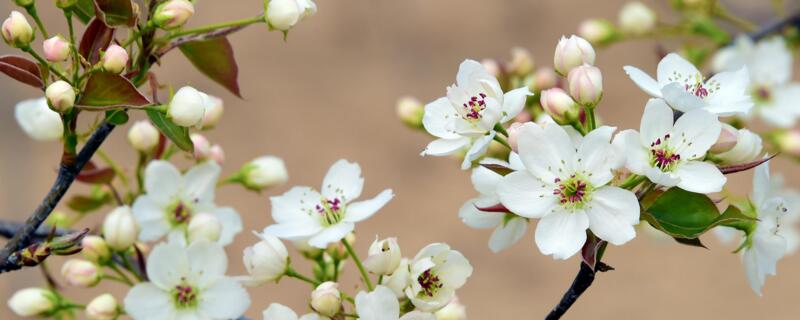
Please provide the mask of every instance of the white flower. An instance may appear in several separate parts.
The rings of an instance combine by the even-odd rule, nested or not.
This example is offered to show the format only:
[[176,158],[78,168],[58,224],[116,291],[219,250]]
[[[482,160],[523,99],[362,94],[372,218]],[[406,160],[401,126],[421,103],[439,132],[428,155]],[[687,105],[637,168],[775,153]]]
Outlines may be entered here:
[[309,187],[295,187],[282,195],[271,198],[272,208],[272,216],[276,223],[267,227],[264,231],[283,239],[298,240],[308,238],[309,245],[318,248],[326,248],[328,244],[341,240],[354,229],[355,223],[369,218],[394,197],[391,189],[384,190],[374,198],[369,200],[354,202],[361,194],[364,182],[359,165],[342,159],[332,165],[325,177],[321,189],[321,193]]
[[402,258],[402,254],[396,238],[389,238],[379,241],[376,235],[376,238],[369,248],[368,253],[368,257],[364,260],[364,265],[367,270],[373,273],[381,275],[388,275],[395,271],[400,264]]
[[704,109],[709,112],[724,116],[748,113],[753,106],[753,102],[747,91],[749,83],[748,69],[744,66],[736,71],[721,72],[706,80],[696,67],[677,54],[671,52],[659,62],[657,70],[657,80],[652,78],[641,70],[631,66],[625,66],[624,69],[637,86],[653,97],[662,98],[674,109],[685,112],[696,109]]
[[657,20],[655,12],[641,2],[634,1],[626,3],[620,11],[618,19],[619,21],[620,29],[627,32],[639,35],[644,34],[650,31],[655,27]]
[[126,312],[135,320],[210,319],[233,319],[242,315],[250,305],[250,298],[246,290],[234,279],[225,275],[228,262],[223,248],[219,244],[205,241],[191,243],[188,248],[176,243],[161,243],[154,248],[147,261],[147,271],[150,281],[137,284],[128,292],[124,302]]
[[342,306],[341,294],[338,288],[338,283],[329,281],[320,284],[312,291],[310,304],[313,310],[314,310],[320,314],[330,317],[334,316],[338,313]]
[[736,143],[733,148],[725,152],[720,153],[714,156],[722,163],[725,164],[739,164],[753,161],[759,158],[762,152],[762,138],[757,134],[752,132],[744,128],[738,130],[737,133]]
[[186,86],[179,89],[172,98],[167,111],[169,118],[177,125],[185,127],[189,127],[201,125],[206,107],[206,100],[203,93],[193,88],[193,87]]
[[124,251],[126,250],[135,243],[139,230],[136,222],[133,216],[131,208],[127,206],[121,206],[116,208],[107,215],[103,223],[102,232],[108,246],[112,249],[118,251]]
[[501,181],[497,189],[501,203],[511,211],[523,217],[540,218],[535,233],[535,241],[541,252],[557,259],[567,259],[579,251],[585,242],[587,228],[599,237],[615,245],[621,245],[634,238],[636,234],[633,226],[639,223],[639,205],[635,195],[630,191],[607,185],[613,178],[612,171],[617,163],[615,149],[610,145],[611,136],[615,128],[604,126],[592,131],[584,137],[577,135],[573,139],[561,126],[549,124],[542,127],[533,123],[527,123],[519,135],[519,155],[525,169],[508,174]]
[[60,114],[50,109],[47,103],[46,98],[42,97],[43,98],[25,100],[18,103],[15,107],[15,117],[19,125],[28,136],[35,140],[44,141],[53,141],[60,140],[63,135],[63,123]]
[[262,315],[264,320],[316,320],[329,319],[329,318],[320,316],[315,313],[310,313],[298,318],[298,315],[291,309],[283,305],[276,303],[272,303],[268,308],[264,310]]
[[268,155],[257,158],[244,165],[241,171],[243,175],[243,182],[245,186],[253,190],[260,190],[265,188],[274,187],[286,183],[289,179],[287,170],[284,161],[278,157]]
[[38,288],[27,288],[18,291],[9,299],[8,304],[9,308],[16,314],[23,317],[43,316],[57,308],[58,304],[58,298],[55,293],[49,290]]
[[314,14],[317,10],[316,4],[311,0],[270,0],[266,2],[266,21],[271,27],[282,31],[287,31],[305,18]]
[[748,36],[739,36],[732,46],[719,50],[712,61],[712,68],[716,72],[723,72],[737,69],[746,66],[750,73],[750,85],[749,89],[755,103],[755,113],[761,118],[773,126],[788,128],[793,126],[800,115],[800,109],[796,108],[796,103],[800,98],[800,82],[791,82],[793,65],[792,54],[782,37],[775,37],[760,41],[756,45]]
[[446,306],[440,310],[435,313],[436,319],[439,320],[467,320],[466,308],[458,300],[458,298],[456,298]]
[[392,290],[398,298],[405,297],[405,290],[410,284],[410,263],[408,258],[402,258],[397,268],[388,276],[383,277],[380,284],[385,286]]
[[243,261],[246,269],[251,278],[244,284],[251,286],[277,280],[284,275],[289,265],[288,251],[282,242],[277,238],[269,234],[255,234],[262,240],[252,246],[245,248],[243,254]]
[[762,289],[767,275],[776,275],[776,269],[777,261],[797,247],[799,236],[793,225],[797,218],[795,208],[789,208],[786,200],[776,189],[780,186],[770,183],[768,162],[756,167],[753,182],[753,192],[751,198],[752,205],[758,219],[755,230],[746,244],[742,257],[748,281],[751,287],[758,295],[762,294]]
[[[472,170],[471,180],[474,188],[480,193],[479,197],[466,201],[459,210],[459,216],[465,224],[473,228],[495,228],[489,242],[489,249],[496,253],[512,245],[520,240],[527,230],[527,218],[508,213],[482,212],[477,207],[489,207],[499,204],[500,200],[497,194],[497,187],[503,176],[483,166],[479,166]],[[492,164],[499,165],[517,170],[525,170],[517,154],[511,152],[510,163],[492,158],[485,158],[480,164]]]
[[139,196],[133,204],[133,214],[141,229],[139,239],[143,241],[155,241],[166,235],[172,240],[184,242],[188,239],[188,226],[191,220],[196,214],[203,213],[213,214],[223,226],[218,241],[222,245],[226,245],[232,242],[235,235],[242,231],[242,223],[238,213],[232,207],[216,207],[214,203],[214,194],[221,168],[214,161],[207,161],[191,168],[186,174],[182,175],[175,166],[166,161],[157,160],[150,162],[146,169],[144,179],[146,194]]
[[702,161],[708,150],[718,139],[721,129],[721,125],[716,116],[704,110],[693,110],[684,114],[673,124],[673,111],[660,99],[650,99],[647,104],[641,121],[640,132],[633,130],[626,130],[618,135],[618,139],[623,139],[627,156],[626,167],[632,172],[639,175],[646,175],[652,182],[669,187],[676,186],[687,191],[699,193],[711,193],[720,191],[726,182],[726,178],[715,165]]
[[459,252],[451,249],[447,244],[435,243],[424,247],[416,256],[410,266],[411,285],[405,291],[406,295],[418,310],[432,312],[447,305],[455,296],[455,291],[464,285],[467,279],[471,276],[473,269],[468,260]]
[[369,293],[362,291],[358,293],[355,299],[356,310],[360,320],[434,320],[436,319],[431,313],[415,311],[408,313],[400,317],[400,306],[397,297],[393,294],[392,290],[384,286],[379,285],[373,291]]
[[422,155],[444,156],[453,154],[464,149],[469,148],[462,164],[462,169],[468,169],[473,161],[483,155],[496,134],[494,129],[496,125],[504,123],[514,118],[524,108],[526,97],[533,94],[525,87],[516,89],[504,94],[496,78],[488,73],[485,67],[477,61],[471,60],[465,60],[459,67],[456,84],[447,88],[447,96],[438,99],[426,105],[423,120],[423,124],[426,130],[438,139],[428,144]]

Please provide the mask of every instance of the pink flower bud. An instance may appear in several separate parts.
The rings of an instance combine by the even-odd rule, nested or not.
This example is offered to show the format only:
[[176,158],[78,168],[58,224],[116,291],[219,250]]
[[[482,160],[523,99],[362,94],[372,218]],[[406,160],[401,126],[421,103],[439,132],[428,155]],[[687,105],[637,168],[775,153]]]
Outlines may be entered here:
[[63,264],[61,271],[63,276],[70,285],[84,287],[90,287],[95,285],[101,281],[101,273],[98,267],[93,263],[86,260],[74,259],[70,259]]
[[212,146],[209,151],[209,159],[211,159],[218,163],[221,166],[224,162],[225,158],[225,154],[223,148],[219,145],[217,144]]
[[12,11],[9,17],[2,23],[2,35],[6,43],[17,48],[27,47],[33,39],[34,36],[32,27],[21,13],[17,11]]
[[538,69],[534,75],[534,79],[533,83],[535,90],[539,90],[539,91],[551,88],[556,86],[558,79],[557,75],[554,70],[550,68],[545,67]]
[[56,62],[65,61],[69,57],[71,49],[70,48],[70,43],[60,36],[55,36],[48,39],[43,42],[43,50],[45,58],[49,61]]
[[722,130],[720,131],[720,135],[717,141],[709,150],[709,152],[714,153],[720,153],[728,151],[732,149],[737,144],[738,136],[738,130],[732,126],[726,123],[722,123]]
[[595,51],[589,42],[582,38],[574,35],[573,35],[568,38],[562,37],[558,43],[555,51],[554,60],[554,66],[556,71],[562,75],[567,75],[571,69],[584,64],[593,65],[595,61]]
[[532,71],[534,66],[534,61],[532,57],[530,52],[526,49],[519,47],[515,47],[511,49],[511,56],[512,58],[508,65],[508,70],[513,73],[519,75],[526,75]]
[[84,257],[88,260],[97,263],[103,264],[109,261],[111,257],[111,253],[109,248],[105,241],[102,237],[93,235],[88,235],[82,239],[81,244],[82,249],[81,252]]
[[563,89],[557,88],[552,88],[541,92],[540,101],[543,108],[553,119],[555,121],[560,124],[567,124],[572,120],[577,118],[579,108],[575,101]]
[[129,57],[127,51],[119,45],[111,44],[105,52],[102,58],[102,64],[105,71],[113,73],[119,73],[123,71],[126,67],[128,62]]
[[583,105],[592,106],[596,105],[602,97],[603,89],[602,78],[602,74],[599,68],[586,64],[575,68],[570,71],[567,79],[568,81],[570,94],[577,102]]
[[117,300],[110,294],[106,293],[93,299],[86,307],[86,315],[88,320],[111,320],[116,319],[119,313],[119,308]]
[[496,77],[500,75],[501,71],[501,67],[497,61],[493,59],[484,59],[480,61],[488,73]]
[[59,80],[49,85],[46,90],[45,95],[51,107],[56,111],[63,113],[69,111],[74,105],[76,97],[76,93],[71,85],[63,80]]
[[579,27],[579,35],[594,44],[607,42],[614,38],[615,32],[614,27],[609,21],[602,19],[589,19],[581,23]]
[[508,138],[507,140],[509,144],[514,152],[518,152],[518,138],[521,127],[522,129],[523,123],[521,122],[513,122],[507,129],[508,134]]
[[187,0],[171,0],[166,2],[165,2],[158,6],[154,15],[153,20],[156,25],[163,29],[173,29],[184,25],[186,22],[195,12],[193,4]]
[[209,95],[205,95],[205,107],[204,114],[202,122],[202,129],[208,129],[213,128],[220,120],[222,116],[224,111],[224,107],[223,100],[217,97]]
[[196,160],[200,160],[207,159],[210,154],[211,145],[207,138],[200,134],[194,133],[189,136],[194,145],[194,153],[193,155]]

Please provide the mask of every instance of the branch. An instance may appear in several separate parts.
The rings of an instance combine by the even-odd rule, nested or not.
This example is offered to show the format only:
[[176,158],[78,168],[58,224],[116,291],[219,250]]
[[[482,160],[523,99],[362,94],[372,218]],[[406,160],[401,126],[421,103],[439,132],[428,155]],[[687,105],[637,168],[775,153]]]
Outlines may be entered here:
[[[22,222],[0,221],[0,236],[6,239],[10,239],[20,231],[25,226]],[[52,229],[46,226],[41,226],[30,236],[38,241],[44,240],[50,236]],[[62,236],[71,233],[72,231],[60,228],[56,228],[53,234],[55,236]]]
[[800,11],[799,11],[781,20],[772,23],[750,34],[751,38],[756,41],[766,37],[776,32],[779,32],[786,28],[791,26],[800,27]]
[[95,131],[78,154],[73,163],[66,163],[62,161],[56,180],[48,193],[33,213],[25,222],[18,233],[15,234],[12,239],[8,241],[0,253],[0,273],[19,269],[22,267],[8,259],[12,254],[23,249],[32,243],[35,237],[37,231],[41,225],[50,214],[69,188],[85,165],[92,157],[103,142],[109,135],[115,126],[107,122],[105,122]]
[[611,268],[598,260],[594,270],[584,262],[581,260],[580,269],[573,282],[557,305],[550,312],[545,319],[548,320],[553,320],[560,319],[586,290],[590,287],[593,282],[598,271],[603,272],[609,270]]
[[170,51],[183,44],[194,41],[199,41],[212,39],[225,36],[236,32],[244,29],[248,25],[242,25],[244,26],[239,26],[224,28],[205,33],[194,35],[190,35],[182,37],[177,38],[173,40],[157,51],[154,55],[154,59],[159,59],[163,56]]

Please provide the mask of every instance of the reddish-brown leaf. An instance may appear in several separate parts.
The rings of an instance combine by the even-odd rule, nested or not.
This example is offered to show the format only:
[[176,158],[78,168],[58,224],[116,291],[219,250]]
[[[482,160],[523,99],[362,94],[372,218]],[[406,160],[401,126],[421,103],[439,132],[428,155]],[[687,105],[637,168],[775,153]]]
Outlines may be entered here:
[[79,45],[79,54],[92,64],[97,63],[100,59],[100,51],[107,49],[113,39],[115,28],[110,28],[102,21],[96,18],[93,18],[88,25],[86,29]]
[[103,21],[108,27],[113,27],[121,25],[132,26],[135,24],[136,20],[132,6],[131,0],[94,0],[94,7],[97,18]]
[[84,167],[76,178],[79,181],[90,184],[106,184],[111,182],[115,176],[115,173],[112,168],[100,168],[95,165],[91,161],[84,166]]
[[241,97],[238,82],[238,68],[232,47],[226,37],[218,37],[213,39],[192,41],[182,44],[178,47],[181,51],[199,71],[208,77],[226,88],[236,95]]
[[719,167],[719,170],[724,174],[730,174],[738,172],[745,171],[758,166],[774,158],[778,154],[776,154],[769,157],[747,163],[734,165],[724,166]]
[[39,66],[36,63],[21,57],[12,55],[6,55],[4,56],[0,56],[0,71],[12,78],[25,84],[38,88],[42,88],[44,84],[42,80]]
[[91,75],[87,81],[83,94],[77,104],[83,106],[93,106],[97,107],[116,106],[141,106],[150,104],[150,101],[141,93],[136,88],[129,80],[119,75],[110,73],[100,72]]

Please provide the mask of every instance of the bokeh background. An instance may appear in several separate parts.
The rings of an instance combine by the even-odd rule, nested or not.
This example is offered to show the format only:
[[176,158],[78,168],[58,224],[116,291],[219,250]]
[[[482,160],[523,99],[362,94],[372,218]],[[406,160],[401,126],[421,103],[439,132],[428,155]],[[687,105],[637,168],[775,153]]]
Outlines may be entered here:
[[[444,94],[446,85],[453,83],[458,64],[465,58],[508,58],[510,48],[519,45],[534,53],[537,66],[551,65],[554,46],[561,35],[574,33],[581,20],[591,17],[615,18],[624,1],[528,0],[465,1],[461,0],[320,0],[318,14],[298,25],[284,42],[280,34],[258,24],[231,37],[240,67],[240,83],[244,99],[238,99],[202,76],[177,51],[167,56],[156,70],[163,84],[190,85],[223,98],[227,106],[222,123],[207,136],[224,147],[227,155],[224,173],[232,173],[243,163],[259,155],[272,154],[285,158],[291,177],[289,185],[259,195],[231,186],[218,191],[218,203],[237,207],[247,228],[229,248],[230,274],[243,274],[240,250],[256,241],[248,230],[259,230],[271,223],[268,197],[282,193],[293,185],[318,186],[328,167],[340,157],[361,163],[366,181],[365,196],[390,187],[398,196],[376,216],[358,225],[357,250],[363,255],[374,236],[398,236],[405,256],[412,256],[428,242],[446,242],[469,257],[476,271],[459,294],[472,319],[534,319],[543,317],[561,297],[579,267],[578,257],[559,262],[537,252],[531,232],[511,249],[494,255],[486,247],[490,231],[469,229],[458,220],[457,211],[462,202],[475,195],[466,171],[460,171],[456,159],[419,157],[429,137],[405,128],[394,114],[395,99],[410,94],[428,102]],[[739,257],[730,253],[734,248],[706,235],[709,250],[687,247],[641,234],[624,247],[610,247],[604,260],[617,270],[602,274],[568,314],[569,319],[751,319],[797,319],[800,312],[797,289],[800,284],[800,256],[787,257],[778,264],[778,276],[768,278],[763,297],[756,296],[747,285]],[[23,134],[13,119],[13,106],[18,100],[39,96],[37,91],[0,76],[0,202],[2,219],[22,220],[40,200],[54,178],[61,145],[54,143],[36,143]],[[623,74],[622,65],[632,64],[654,73],[657,61],[655,41],[641,41],[617,45],[599,52],[597,64],[604,72],[605,96],[598,110],[605,121],[623,128],[637,128],[646,96]],[[287,278],[278,285],[267,285],[251,291],[253,303],[248,315],[260,320],[260,313],[270,302],[280,302],[301,311],[307,308],[309,287]],[[248,17],[261,10],[261,0],[201,1],[191,26]],[[6,301],[15,290],[44,284],[37,268],[0,276],[0,300]],[[104,148],[130,169],[136,157],[125,140],[127,126],[116,130]],[[729,1],[734,11],[763,23],[773,20],[768,1]],[[124,298],[124,288],[113,283],[90,290],[67,289],[85,302],[104,290],[111,290],[119,300]],[[779,158],[772,168],[783,172],[792,187],[800,187],[795,164]],[[734,192],[749,193],[751,173],[740,173],[729,177]],[[49,29],[65,31],[63,18],[51,8],[41,8]],[[645,1],[665,19],[671,18],[666,1]],[[356,269],[350,265],[342,287],[354,294]],[[2,302],[0,319],[15,318]],[[56,274],[64,259],[48,259]],[[0,4],[3,15],[13,9],[11,0]],[[99,217],[86,219],[87,226],[96,226]],[[85,187],[77,187],[70,194],[85,192]],[[4,45],[0,53],[12,53]],[[305,263],[297,268],[308,273]]]

